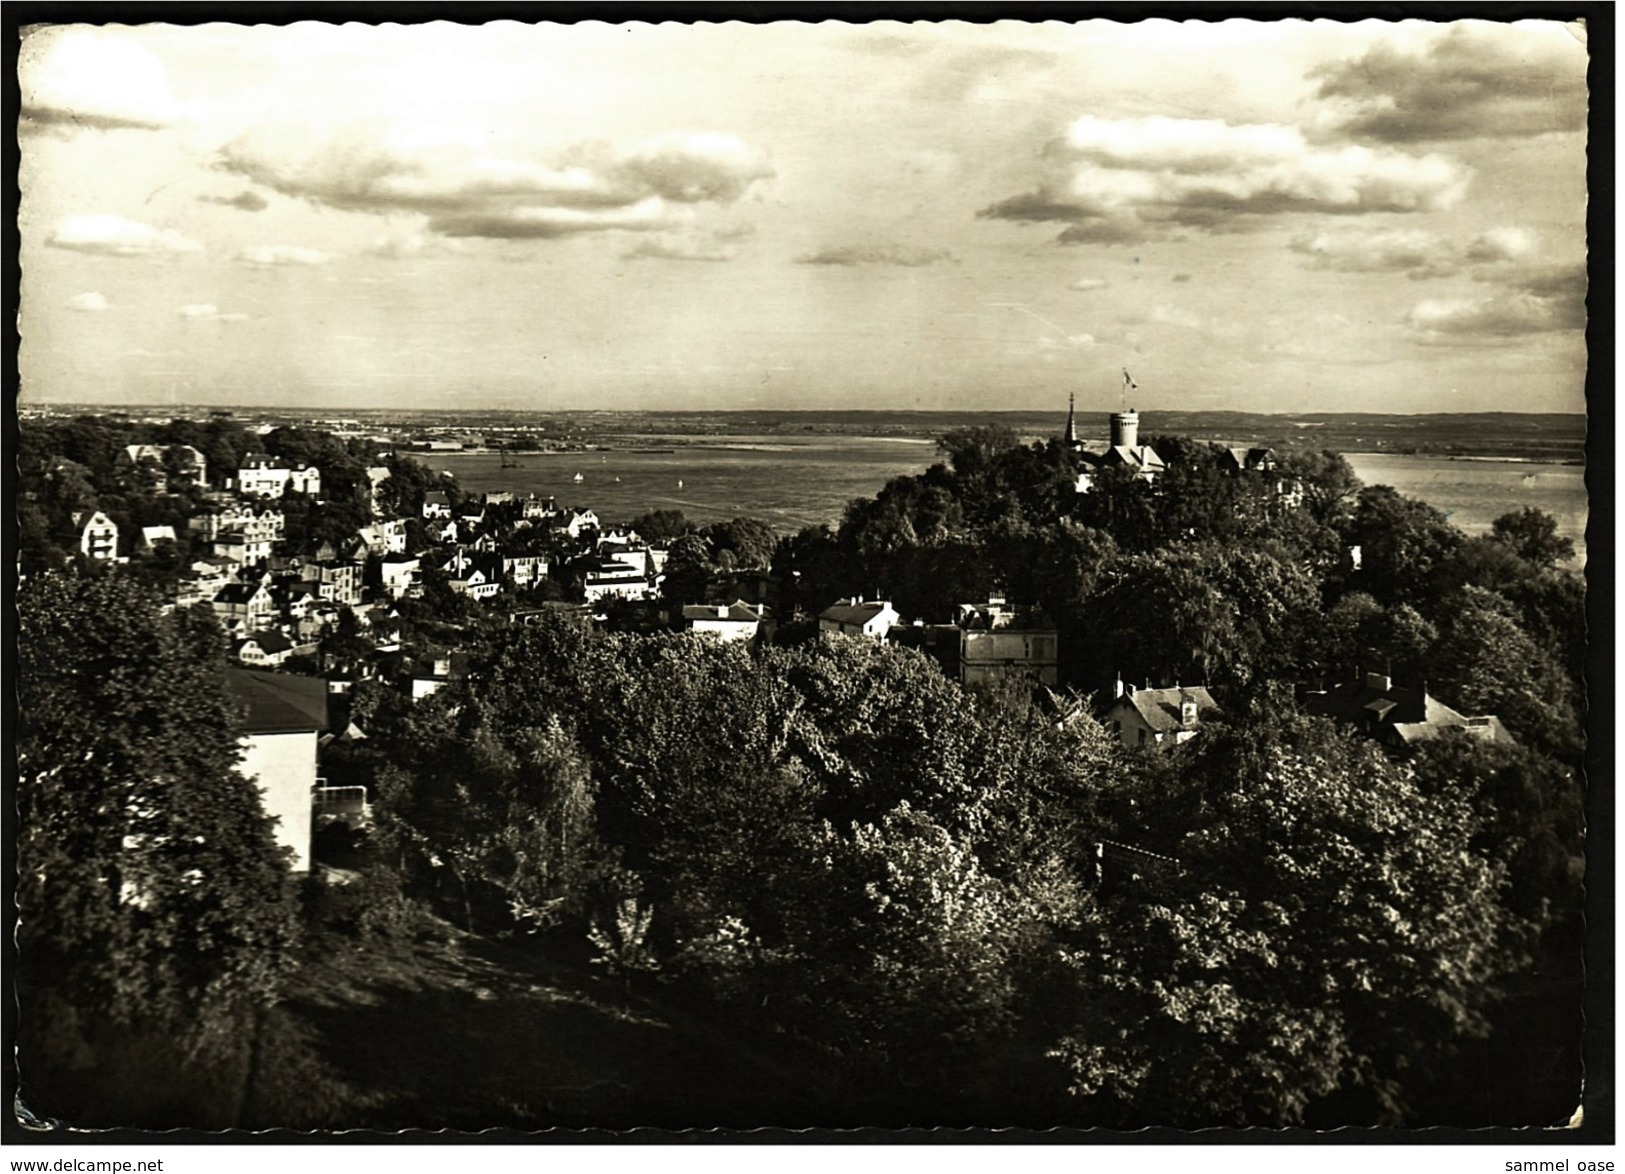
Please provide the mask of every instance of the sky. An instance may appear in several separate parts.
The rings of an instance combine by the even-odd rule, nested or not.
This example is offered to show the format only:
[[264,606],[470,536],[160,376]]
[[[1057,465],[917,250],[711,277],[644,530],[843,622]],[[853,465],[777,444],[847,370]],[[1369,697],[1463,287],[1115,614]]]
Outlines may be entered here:
[[976,409],[1117,408],[1263,411],[1584,411],[1586,30],[1556,22],[1082,22],[521,24],[57,25],[31,29],[19,53],[22,402],[523,409]]

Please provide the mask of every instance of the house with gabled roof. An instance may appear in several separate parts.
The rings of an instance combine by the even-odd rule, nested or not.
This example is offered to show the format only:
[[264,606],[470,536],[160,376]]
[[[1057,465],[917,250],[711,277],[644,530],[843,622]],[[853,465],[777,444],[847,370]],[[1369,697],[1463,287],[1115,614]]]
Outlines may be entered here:
[[294,654],[295,646],[289,638],[274,628],[247,636],[233,644],[232,655],[238,662],[251,667],[278,667]]
[[1492,742],[1513,742],[1512,737],[1495,715],[1466,716],[1429,694],[1425,683],[1413,688],[1398,685],[1388,674],[1364,673],[1360,678],[1307,694],[1303,702],[1307,713],[1330,717],[1395,750],[1403,750],[1453,731]]
[[75,512],[72,517],[80,551],[84,556],[99,561],[118,561],[119,527],[101,510]]
[[262,583],[230,582],[221,588],[212,601],[213,610],[228,632],[245,634],[266,629],[273,625],[275,606],[270,590]]
[[760,633],[765,614],[764,610],[755,608],[737,599],[731,604],[712,605],[706,604],[682,606],[681,619],[683,627],[690,631],[715,635],[721,642],[750,641]]
[[1102,717],[1102,724],[1115,733],[1123,745],[1165,750],[1181,744],[1196,736],[1202,721],[1218,712],[1219,708],[1204,686],[1135,689],[1132,685],[1124,687],[1119,683],[1120,691]]
[[317,767],[318,736],[328,728],[326,681],[317,678],[236,668],[226,669],[227,687],[246,712],[244,718],[243,757],[238,770],[258,786],[264,811],[276,819],[275,842],[291,850],[293,871],[309,871],[313,801],[318,786]]
[[177,540],[175,531],[172,525],[157,525],[141,527],[141,547],[146,550],[154,550],[159,542],[166,541],[174,544]]
[[842,634],[857,635],[879,640],[883,640],[892,627],[900,622],[901,616],[889,601],[868,601],[856,597],[839,600],[818,614],[819,631]]

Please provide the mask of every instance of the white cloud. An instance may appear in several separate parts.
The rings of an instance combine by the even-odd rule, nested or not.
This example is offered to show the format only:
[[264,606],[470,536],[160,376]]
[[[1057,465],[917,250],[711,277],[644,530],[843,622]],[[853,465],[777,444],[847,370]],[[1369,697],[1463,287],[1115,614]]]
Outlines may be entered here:
[[1087,333],[1067,334],[1060,339],[1040,335],[1037,339],[1038,351],[1045,352],[1060,349],[1089,349],[1099,344],[1099,340],[1094,335]]
[[1518,261],[1533,256],[1539,244],[1531,233],[1519,227],[1500,227],[1485,232],[1470,243],[1465,250],[1465,257],[1469,262],[1482,263],[1502,261]]
[[1416,341],[1431,344],[1466,345],[1495,342],[1528,335],[1584,329],[1587,318],[1585,302],[1587,278],[1583,267],[1559,265],[1486,270],[1477,280],[1503,286],[1500,291],[1484,297],[1426,300],[1415,305],[1403,318]]
[[646,259],[705,262],[722,262],[734,259],[739,251],[737,247],[713,235],[687,236],[666,235],[642,240],[622,255],[626,259]]
[[1176,326],[1187,329],[1201,329],[1204,324],[1203,319],[1193,313],[1169,304],[1159,304],[1150,310],[1145,320],[1150,322]]
[[1288,244],[1291,250],[1309,257],[1313,268],[1346,272],[1409,272],[1413,277],[1444,276],[1459,268],[1458,251],[1436,233],[1412,229],[1355,230],[1299,235]]
[[1107,280],[1093,277],[1083,277],[1071,283],[1068,288],[1075,291],[1088,292],[1108,288],[1110,284]]
[[392,259],[403,259],[423,254],[430,246],[429,239],[418,232],[386,234],[376,237],[368,247],[367,251],[370,255]]
[[235,322],[247,320],[248,315],[241,313],[223,313],[214,304],[187,304],[179,308],[178,313],[180,317],[193,321]]
[[1432,211],[1452,207],[1466,192],[1471,172],[1456,160],[1439,154],[1415,155],[1385,148],[1310,143],[1296,127],[1276,124],[1233,124],[1217,120],[1150,117],[1118,120],[1087,115],[1073,122],[1065,137],[1047,150],[1048,171],[1035,188],[982,209],[982,217],[1030,222],[1065,222],[1064,242],[1125,242],[1169,235],[1184,226],[1229,231],[1255,226],[1273,217],[1308,212],[1343,214]]
[[71,309],[83,312],[100,312],[108,310],[111,305],[104,295],[98,292],[88,291],[76,295],[67,301],[67,306]]
[[47,244],[55,247],[96,254],[122,256],[200,252],[202,245],[172,230],[156,228],[115,215],[78,215],[68,217],[61,221],[46,239]]
[[245,246],[236,256],[237,262],[258,267],[301,266],[316,266],[325,264],[332,259],[331,254],[305,247],[282,245]]
[[1468,267],[1492,265],[1531,256],[1537,247],[1535,237],[1523,228],[1508,226],[1489,230],[1465,244],[1450,241],[1434,233],[1411,229],[1349,230],[1300,235],[1289,242],[1289,248],[1311,258],[1312,268],[1348,272],[1403,272],[1414,279],[1446,277]]
[[41,30],[26,37],[19,51],[18,68],[23,118],[39,126],[93,129],[158,129],[173,124],[182,114],[162,62],[147,49],[115,33],[83,27]]
[[628,144],[585,143],[553,148],[511,141],[491,142],[489,134],[431,133],[400,125],[355,125],[334,136],[306,127],[263,128],[227,146],[218,165],[281,193],[348,210],[422,213],[428,217],[428,231],[446,236],[506,239],[550,238],[606,230],[653,231],[678,227],[692,218],[689,206],[734,203],[756,182],[774,174],[763,155],[733,135],[710,133],[664,135]]

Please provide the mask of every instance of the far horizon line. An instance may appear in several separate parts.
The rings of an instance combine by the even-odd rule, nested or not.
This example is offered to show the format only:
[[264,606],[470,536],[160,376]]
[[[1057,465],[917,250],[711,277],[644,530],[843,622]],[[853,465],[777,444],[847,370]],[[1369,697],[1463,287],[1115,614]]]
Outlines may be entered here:
[[[645,407],[635,408],[446,407],[372,406],[332,404],[316,405],[270,405],[203,403],[118,403],[88,400],[40,401],[25,403],[19,399],[13,401],[13,411],[84,408],[122,415],[137,412],[214,412],[332,414],[344,412],[447,415],[470,414],[618,416],[655,415],[701,415],[720,416],[773,415],[907,415],[911,416],[956,415],[1007,416],[1051,413],[1052,407],[1012,408],[912,408],[908,407],[822,408],[776,407],[732,408]],[[1313,417],[1355,418],[1359,417],[1538,416],[1586,419],[1589,412],[1496,409],[1411,411],[1269,410],[1233,408],[1200,408],[1080,407],[1078,412],[1113,414],[1124,410],[1142,414],[1259,416],[1272,418]]]

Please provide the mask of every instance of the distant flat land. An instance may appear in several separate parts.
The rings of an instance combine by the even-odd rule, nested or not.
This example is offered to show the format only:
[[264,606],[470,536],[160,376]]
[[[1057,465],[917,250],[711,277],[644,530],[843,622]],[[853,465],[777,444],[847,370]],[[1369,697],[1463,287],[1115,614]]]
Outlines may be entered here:
[[[630,411],[570,412],[487,410],[434,411],[385,408],[232,409],[242,421],[332,426],[340,420],[367,428],[396,428],[411,431],[491,431],[496,438],[525,433],[557,446],[683,444],[686,437],[827,435],[933,439],[952,429],[979,424],[1000,423],[1028,439],[1058,435],[1064,425],[1065,409],[1040,412],[898,411]],[[1522,459],[1556,463],[1583,463],[1587,418],[1580,414],[1467,413],[1410,414],[1200,412],[1140,409],[1142,438],[1164,432],[1238,444],[1303,445],[1346,452],[1381,452]],[[216,407],[165,405],[114,408],[92,405],[28,405],[22,414],[119,414],[138,419],[166,419],[176,416],[204,417]],[[1077,420],[1083,439],[1105,439],[1111,407],[1079,406]]]

